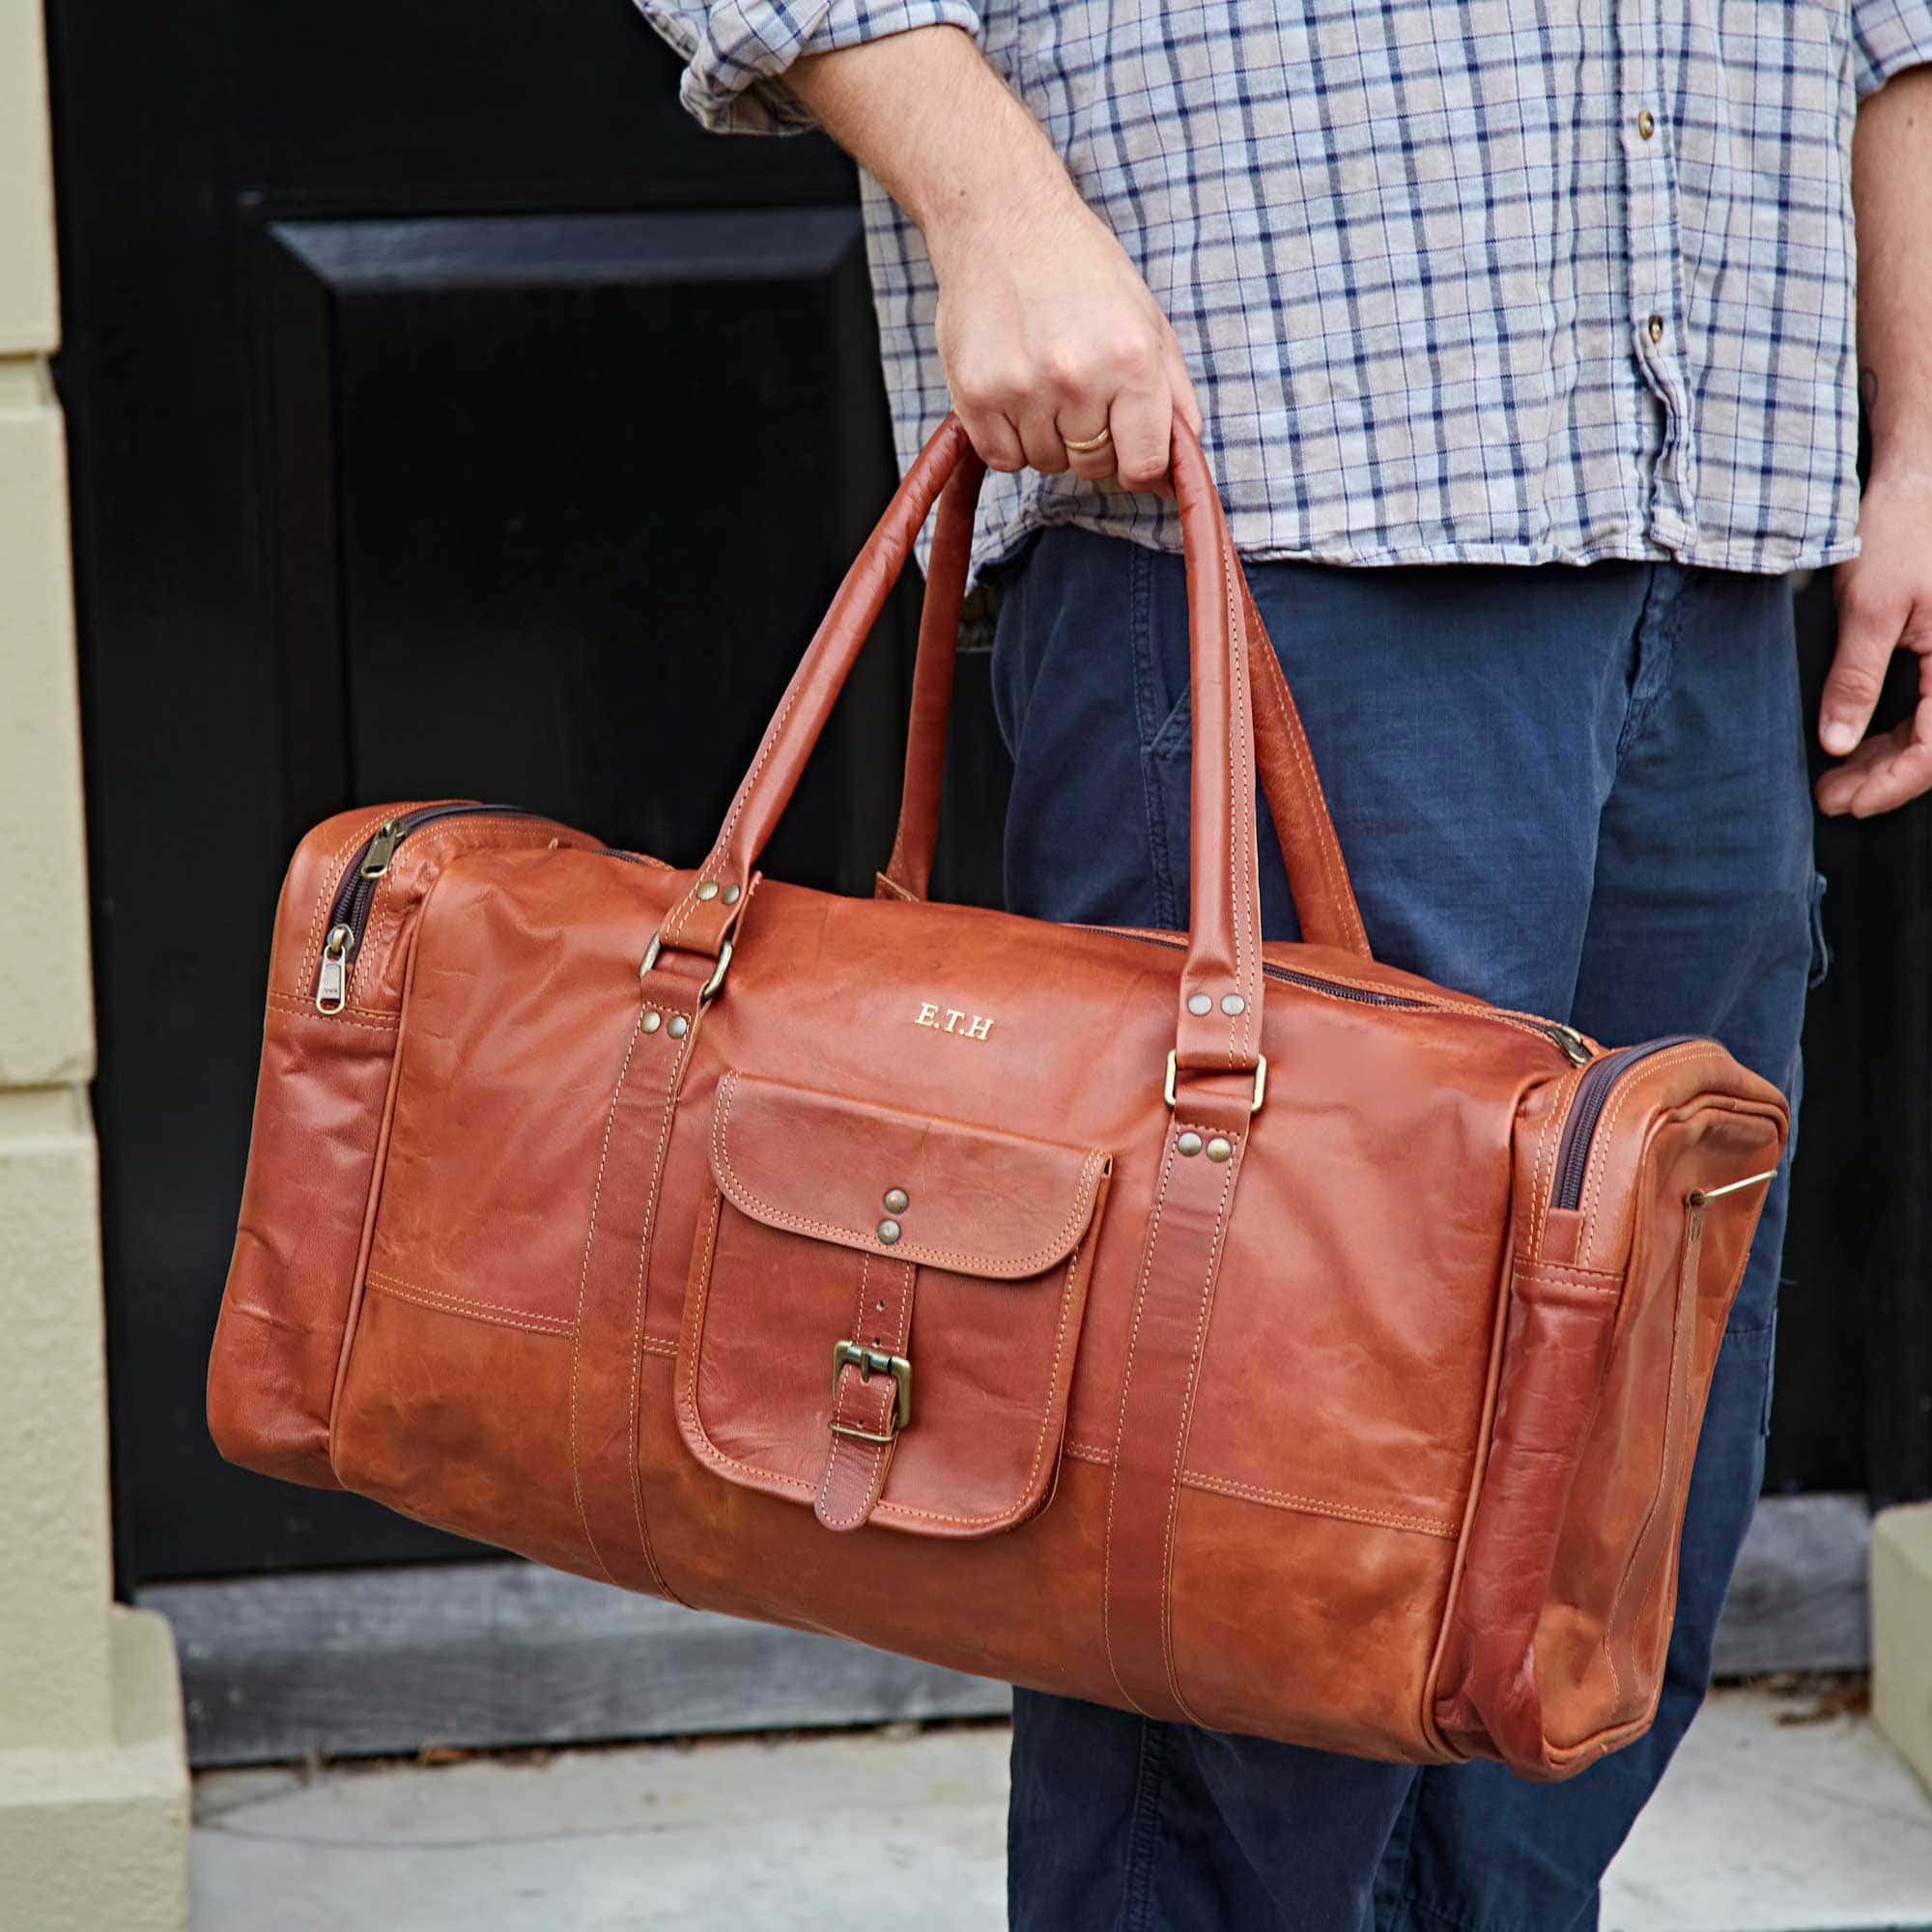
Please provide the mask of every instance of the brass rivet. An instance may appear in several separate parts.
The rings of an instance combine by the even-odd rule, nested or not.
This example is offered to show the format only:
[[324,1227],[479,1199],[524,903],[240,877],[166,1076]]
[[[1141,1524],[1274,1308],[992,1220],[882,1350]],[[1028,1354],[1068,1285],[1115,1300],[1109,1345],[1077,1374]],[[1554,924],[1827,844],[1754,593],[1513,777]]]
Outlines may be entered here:
[[1650,111],[1646,109],[1639,112],[1636,123],[1640,137],[1646,141],[1652,138],[1655,130],[1655,121]]
[[1210,1160],[1224,1163],[1230,1159],[1233,1151],[1231,1141],[1223,1137],[1217,1136],[1208,1143],[1207,1153]]
[[1653,313],[1648,319],[1647,329],[1649,339],[1654,345],[1661,342],[1664,332],[1664,321],[1661,315]]
[[689,1031],[689,1021],[683,1014],[676,1014],[669,1019],[668,1029],[669,1036],[675,1038],[683,1038]]
[[883,1199],[883,1205],[888,1211],[894,1214],[903,1213],[909,1206],[909,1198],[905,1190],[895,1187],[886,1192]]
[[696,896],[702,901],[709,901],[718,895],[719,888],[715,881],[705,880],[698,883],[696,889]]
[[1191,1157],[1200,1153],[1204,1144],[1202,1136],[1190,1130],[1181,1132],[1177,1141],[1177,1150],[1179,1154]]
[[1206,1015],[1211,1010],[1212,1003],[1210,996],[1205,993],[1196,993],[1188,998],[1187,1007],[1189,1012],[1198,1015]]
[[894,1219],[885,1219],[880,1222],[877,1229],[878,1239],[885,1245],[892,1245],[899,1240],[901,1234],[900,1225]]
[[662,1025],[662,1017],[655,1009],[644,1013],[641,1022],[641,1031],[647,1035],[656,1033]]
[[743,894],[740,885],[733,883],[724,887],[722,894],[723,902],[728,905],[736,903]]
[[1237,993],[1230,993],[1223,997],[1220,1004],[1223,1012],[1231,1016],[1239,1015],[1245,1009],[1245,999]]

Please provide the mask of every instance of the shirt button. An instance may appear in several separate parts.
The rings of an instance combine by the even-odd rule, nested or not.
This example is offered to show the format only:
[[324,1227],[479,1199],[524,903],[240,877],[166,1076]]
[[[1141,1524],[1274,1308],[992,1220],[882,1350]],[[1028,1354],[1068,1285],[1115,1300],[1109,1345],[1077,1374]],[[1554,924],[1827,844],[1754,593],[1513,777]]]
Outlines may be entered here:
[[1641,138],[1647,141],[1652,138],[1655,131],[1655,122],[1651,112],[1646,109],[1639,112],[1636,121],[1637,130]]
[[1661,343],[1664,332],[1664,322],[1661,315],[1653,313],[1648,319],[1647,329],[1649,340],[1654,344]]

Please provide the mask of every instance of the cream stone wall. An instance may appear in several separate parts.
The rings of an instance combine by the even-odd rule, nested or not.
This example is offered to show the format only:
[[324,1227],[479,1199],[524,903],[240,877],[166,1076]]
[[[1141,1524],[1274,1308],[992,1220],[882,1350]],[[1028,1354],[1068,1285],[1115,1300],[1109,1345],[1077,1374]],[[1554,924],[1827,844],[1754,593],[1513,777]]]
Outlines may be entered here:
[[97,1151],[86,1085],[94,1068],[86,884],[63,424],[45,360],[57,344],[57,298],[40,0],[0,0],[0,1921],[40,1932],[181,1932],[186,1923],[187,1791],[178,1673],[171,1634],[159,1616],[112,1604],[102,1309],[98,1234]]

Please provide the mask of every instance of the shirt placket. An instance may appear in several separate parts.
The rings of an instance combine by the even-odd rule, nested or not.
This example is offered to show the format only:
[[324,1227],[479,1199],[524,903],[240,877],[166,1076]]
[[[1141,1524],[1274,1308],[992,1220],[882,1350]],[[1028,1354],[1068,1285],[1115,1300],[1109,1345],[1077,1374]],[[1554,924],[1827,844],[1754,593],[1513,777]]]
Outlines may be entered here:
[[1660,434],[1645,437],[1649,485],[1647,535],[1668,552],[1681,553],[1696,543],[1694,501],[1695,452],[1686,372],[1686,341],[1675,185],[1666,78],[1672,61],[1685,59],[1687,48],[1672,43],[1650,0],[1626,0],[1618,9],[1620,143],[1625,162],[1629,332],[1636,374],[1662,418]]

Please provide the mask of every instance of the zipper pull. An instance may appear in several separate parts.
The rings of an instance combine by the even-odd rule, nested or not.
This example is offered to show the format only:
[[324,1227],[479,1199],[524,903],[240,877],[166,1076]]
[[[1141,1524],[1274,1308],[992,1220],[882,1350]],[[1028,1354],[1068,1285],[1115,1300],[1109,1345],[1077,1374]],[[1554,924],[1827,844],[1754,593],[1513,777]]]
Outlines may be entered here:
[[390,818],[378,828],[360,868],[360,877],[370,880],[382,878],[387,870],[396,845],[403,836],[404,828],[400,818]]
[[1585,1037],[1576,1029],[1563,1023],[1548,1022],[1546,1029],[1549,1036],[1559,1046],[1573,1065],[1581,1066],[1587,1065],[1593,1057]]
[[355,937],[352,928],[344,923],[332,927],[326,939],[321,964],[315,1002],[318,1010],[328,1015],[341,1011],[346,1002],[347,957]]

